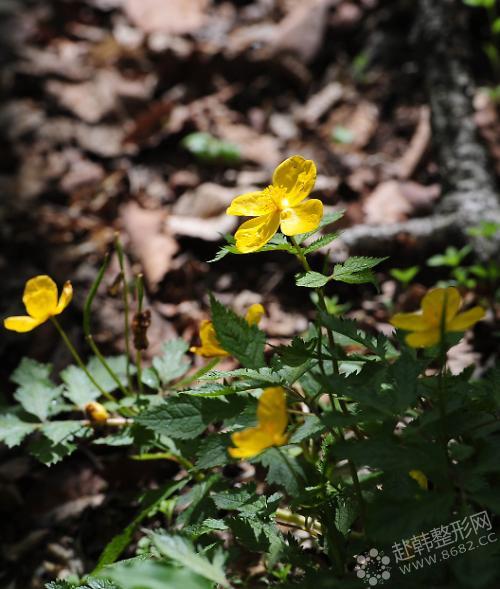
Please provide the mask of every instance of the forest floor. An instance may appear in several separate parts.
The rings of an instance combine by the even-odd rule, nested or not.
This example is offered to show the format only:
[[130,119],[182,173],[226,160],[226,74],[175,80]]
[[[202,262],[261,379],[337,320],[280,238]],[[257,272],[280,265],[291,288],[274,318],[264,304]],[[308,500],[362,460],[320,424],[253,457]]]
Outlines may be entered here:
[[[209,263],[223,243],[222,235],[234,232],[239,220],[224,213],[234,196],[269,184],[274,167],[292,153],[315,160],[319,173],[313,196],[322,200],[327,211],[346,210],[339,229],[362,223],[380,225],[431,214],[444,188],[432,147],[431,113],[412,39],[415,3],[383,0],[169,0],[167,15],[160,0],[11,0],[0,7],[1,80],[0,209],[0,308],[2,317],[19,313],[24,282],[35,274],[49,273],[59,285],[70,278],[76,298],[63,320],[73,340],[84,350],[80,324],[84,299],[116,232],[120,232],[132,273],[144,272],[148,304],[153,316],[148,354],[154,354],[165,340],[177,336],[196,344],[199,322],[206,317],[209,291],[241,313],[251,303],[262,302],[267,312],[262,325],[272,343],[279,343],[304,330],[313,312],[307,289],[292,289],[296,263],[284,255],[228,256],[217,263]],[[119,452],[84,449],[50,470],[22,454],[0,450],[0,585],[11,588],[38,589],[65,569],[78,575],[90,567],[108,540],[131,520],[137,490],[172,475],[173,466],[132,462]],[[413,255],[411,240],[401,246],[400,254],[381,266],[379,291],[368,285],[335,287],[329,294],[368,327],[387,332],[392,309],[414,310],[426,289],[450,274]],[[497,176],[500,172],[499,110],[483,86],[497,86],[482,48],[488,30],[481,12],[467,11],[478,91],[474,99],[478,129],[486,142]],[[70,360],[50,324],[24,336],[4,331],[0,340],[2,395],[9,402],[9,375],[24,355],[62,367]],[[98,341],[108,354],[124,352],[122,302],[102,289],[93,316]],[[491,336],[478,328],[480,337],[466,339],[454,352],[455,369],[487,361],[494,352]],[[230,144],[230,155],[207,163],[185,146],[184,137],[202,131]],[[391,267],[421,266],[410,287],[404,288],[388,273]],[[119,268],[113,257],[104,282],[110,288]],[[326,251],[316,261],[320,269]]]

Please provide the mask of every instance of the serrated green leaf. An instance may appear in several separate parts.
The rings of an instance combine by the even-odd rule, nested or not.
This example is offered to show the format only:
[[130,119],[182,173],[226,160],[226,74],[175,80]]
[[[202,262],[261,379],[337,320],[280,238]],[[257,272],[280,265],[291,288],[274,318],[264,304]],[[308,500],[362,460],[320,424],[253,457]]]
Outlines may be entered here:
[[100,392],[90,380],[84,371],[80,368],[71,364],[61,372],[60,376],[65,385],[63,392],[63,395],[73,403],[80,408],[83,408],[86,404],[96,400],[100,396]]
[[314,252],[326,246],[332,242],[339,237],[339,232],[334,232],[336,233],[331,233],[324,235],[316,240],[304,249],[303,252],[306,255]]
[[76,445],[70,442],[64,442],[56,444],[44,436],[31,440],[29,447],[29,452],[41,462],[48,466],[50,466],[57,463],[70,454],[78,447]]
[[388,338],[381,334],[371,335],[362,330],[356,321],[344,319],[320,312],[320,316],[322,325],[332,330],[335,334],[339,334],[347,338],[351,344],[357,342],[378,356],[382,358],[392,357],[396,355],[393,345]]
[[43,364],[29,358],[24,357],[21,361],[10,377],[10,380],[20,386],[29,386],[35,384],[40,384],[49,387],[53,386],[52,382],[50,378],[50,374],[53,368],[51,364]]
[[196,437],[206,429],[207,425],[202,416],[202,403],[200,399],[184,395],[180,397],[171,398],[167,401],[141,414],[135,418],[135,422],[153,431],[158,434],[180,439],[192,439]]
[[14,447],[20,444],[25,437],[37,429],[38,424],[30,423],[22,421],[16,416],[12,414],[4,414],[0,416],[0,441],[6,444],[10,448]]
[[313,271],[309,271],[304,273],[300,273],[296,275],[296,285],[301,287],[314,288],[319,288],[323,286],[328,283],[331,278],[330,276],[326,276],[318,272]]
[[230,584],[226,577],[225,572],[220,563],[220,559],[211,561],[204,555],[199,553],[190,541],[178,535],[154,534],[153,539],[155,545],[161,554],[177,562],[184,567],[199,575],[224,587],[229,588]]
[[292,497],[298,495],[303,489],[306,483],[303,470],[295,458],[289,455],[285,449],[273,447],[268,449],[257,457],[255,461],[260,462],[263,466],[269,468],[266,479],[268,483],[274,483],[282,488]]
[[315,338],[306,341],[306,340],[297,336],[292,339],[291,345],[285,346],[279,346],[277,350],[278,353],[286,365],[297,367],[303,365],[308,360],[316,356],[317,339]]
[[162,347],[162,355],[153,359],[153,366],[157,373],[161,383],[164,386],[181,377],[186,373],[190,365],[185,356],[188,349],[188,345],[183,339],[177,339],[165,343]]
[[42,433],[54,444],[59,444],[63,442],[70,442],[78,433],[83,434],[87,432],[89,428],[85,428],[79,421],[54,421],[43,424],[41,428]]
[[211,312],[213,325],[219,342],[222,348],[235,357],[244,366],[250,368],[258,368],[264,366],[264,349],[266,338],[265,334],[255,325],[250,325],[241,317],[223,305],[211,295]]
[[373,283],[376,284],[374,275],[371,269],[388,258],[383,258],[361,257],[351,257],[341,264],[335,264],[333,272],[333,279],[339,281],[351,284]]
[[71,584],[70,584],[66,581],[55,581],[45,584],[45,589],[81,589],[79,588],[75,588],[75,586]]
[[230,403],[221,401],[217,399],[206,399],[185,395],[172,398],[146,411],[135,418],[135,422],[149,429],[158,434],[178,439],[193,439],[203,432],[209,424],[215,421],[221,421],[242,411],[242,399],[236,399]]
[[292,443],[298,443],[305,439],[311,439],[316,436],[317,436],[325,430],[325,425],[321,421],[316,415],[311,415],[305,417],[303,422],[293,433],[290,437],[289,442]]
[[[107,392],[111,392],[116,390],[117,386],[116,382],[110,375],[101,363],[98,358],[92,357],[87,365],[89,371],[101,387]],[[127,385],[127,359],[125,355],[119,355],[117,356],[107,357],[104,359],[123,385]],[[136,369],[132,366],[130,368],[132,372]]]
[[197,458],[196,465],[196,469],[204,470],[218,466],[222,466],[227,464],[231,461],[227,449],[230,444],[229,436],[226,434],[218,433],[216,434],[210,435],[202,440],[196,454]]
[[45,421],[50,413],[51,405],[55,399],[61,396],[63,390],[61,386],[57,387],[53,385],[48,385],[38,382],[23,385],[15,392],[14,397],[22,406],[25,411],[35,416],[41,421]]

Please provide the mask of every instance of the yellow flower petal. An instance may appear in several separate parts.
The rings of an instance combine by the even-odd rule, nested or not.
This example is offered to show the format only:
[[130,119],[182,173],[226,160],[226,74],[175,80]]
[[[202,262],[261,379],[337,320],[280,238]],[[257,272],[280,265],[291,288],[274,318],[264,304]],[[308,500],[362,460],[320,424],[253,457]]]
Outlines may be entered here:
[[235,458],[245,458],[254,456],[269,447],[284,445],[287,441],[287,437],[284,433],[288,424],[288,416],[286,404],[286,395],[283,387],[271,387],[264,390],[258,402],[257,416],[258,422],[258,426],[234,433],[231,437],[233,444],[237,447],[228,449],[230,455]]
[[476,306],[467,311],[458,314],[450,321],[448,323],[446,327],[447,331],[464,331],[468,329],[483,318],[485,314],[485,310],[481,306]]
[[444,305],[446,299],[446,324],[457,314],[461,304],[461,297],[459,291],[452,286],[447,288],[437,288],[428,292],[423,299],[421,306],[425,321],[436,326],[440,326],[443,314]]
[[288,424],[288,416],[286,402],[286,395],[283,387],[271,387],[266,388],[259,399],[257,413],[259,427],[268,432],[272,437],[276,436],[282,436]]
[[413,313],[400,313],[396,314],[391,318],[390,323],[397,328],[406,330],[411,331],[424,331],[429,329],[433,325],[426,323],[422,313],[420,312]]
[[256,251],[266,244],[273,236],[279,228],[280,216],[279,212],[272,212],[272,213],[252,219],[243,223],[235,233],[236,246],[239,251],[243,253],[248,253]]
[[258,216],[265,215],[277,210],[275,202],[271,196],[270,191],[266,189],[267,190],[262,191],[247,193],[236,197],[226,211],[226,214],[240,216]]
[[44,322],[28,316],[13,316],[5,319],[4,322],[4,327],[9,330],[15,331],[21,333],[28,332],[32,330],[42,323]]
[[64,285],[56,308],[53,314],[56,315],[60,314],[68,306],[72,299],[73,295],[73,290],[71,282],[67,281]]
[[245,317],[246,321],[249,325],[257,325],[260,321],[262,317],[265,313],[264,307],[260,304],[253,304],[248,309]]
[[200,331],[199,329],[201,343],[201,347],[190,347],[190,352],[206,357],[213,357],[228,356],[229,354],[221,347],[219,342],[217,339],[214,327],[212,322],[208,320],[205,320],[200,323]]
[[306,160],[301,156],[295,155],[282,162],[275,170],[273,176],[273,185],[284,189],[289,206],[295,206],[309,195],[315,183],[316,177],[316,166],[312,160]]
[[414,479],[423,490],[428,490],[428,480],[426,476],[422,471],[418,470],[412,470],[408,473],[410,477]]
[[323,203],[317,199],[310,199],[300,205],[286,209],[281,212],[281,231],[286,235],[291,236],[296,235],[314,230],[319,226],[323,213]]
[[232,434],[231,439],[233,443],[236,447],[227,448],[229,453],[233,458],[247,458],[255,456],[267,448],[273,445],[273,437],[270,433],[263,430],[259,427],[254,427]]
[[437,344],[440,340],[440,331],[439,327],[436,327],[427,331],[415,332],[407,335],[405,339],[408,345],[413,348],[430,347]]
[[57,306],[57,287],[53,280],[48,275],[39,275],[27,281],[23,296],[23,301],[27,311],[30,316],[43,322],[50,316],[54,314]]

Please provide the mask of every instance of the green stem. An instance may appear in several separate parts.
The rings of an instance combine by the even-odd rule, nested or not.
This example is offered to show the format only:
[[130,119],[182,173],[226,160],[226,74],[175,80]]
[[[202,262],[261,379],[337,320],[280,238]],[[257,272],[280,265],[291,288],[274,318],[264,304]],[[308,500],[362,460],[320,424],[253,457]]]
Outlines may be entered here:
[[122,292],[124,308],[124,330],[126,354],[126,368],[127,380],[129,388],[132,389],[132,380],[130,367],[131,363],[130,358],[131,358],[130,341],[130,331],[129,316],[130,312],[129,301],[129,293],[128,282],[125,267],[123,248],[119,238],[119,234],[115,233],[115,247],[119,263],[122,283]]
[[[136,283],[137,309],[137,314],[139,317],[142,312],[144,293],[143,275],[138,273]],[[136,350],[136,357],[137,379],[138,389],[137,400],[139,401],[144,392],[142,380],[142,354],[140,350]]]
[[316,520],[310,520],[310,523],[307,518],[299,514],[294,513],[286,509],[278,508],[275,514],[276,519],[281,523],[290,524],[296,527],[304,530],[314,535],[318,535],[322,534],[322,527],[320,522]]
[[[361,523],[364,529],[366,521],[366,508],[361,489],[356,467],[352,460],[348,459],[349,467],[353,483],[359,506]],[[335,341],[333,332],[330,328],[326,328],[327,335],[329,346],[331,351],[333,371],[335,375],[340,375],[338,361],[335,357]],[[296,251],[296,255],[307,273],[311,270],[310,266],[302,249],[293,236],[290,239]],[[320,308],[326,313],[327,309],[324,292],[322,288],[317,288],[316,291]],[[338,400],[341,411],[345,415],[350,415],[346,403],[342,400]],[[336,406],[334,393],[328,390],[328,394],[332,408]],[[363,439],[363,436],[357,427],[353,426],[353,431],[358,439]],[[321,328],[318,323],[318,335],[321,347]],[[340,427],[339,432],[341,439],[345,439],[343,431]],[[321,365],[321,349],[320,352],[320,367]],[[335,434],[333,428],[331,433]]]
[[64,342],[66,346],[72,355],[78,365],[84,372],[95,387],[99,390],[102,395],[110,401],[116,402],[116,400],[111,393],[107,392],[99,385],[92,375],[88,370],[78,353],[69,339],[66,334],[56,317],[52,316],[50,319],[56,328]]
[[129,394],[114,371],[113,371],[104,358],[94,341],[90,331],[90,321],[92,304],[97,292],[99,286],[103,280],[104,274],[109,262],[109,254],[106,254],[102,265],[94,282],[91,287],[84,306],[83,321],[83,328],[86,340],[94,353],[102,365],[117,385],[120,390],[125,396]]
[[110,376],[112,378],[123,395],[127,396],[129,393],[120,380],[116,374],[109,365],[104,357],[95,343],[91,334],[86,335],[86,340],[93,352]]

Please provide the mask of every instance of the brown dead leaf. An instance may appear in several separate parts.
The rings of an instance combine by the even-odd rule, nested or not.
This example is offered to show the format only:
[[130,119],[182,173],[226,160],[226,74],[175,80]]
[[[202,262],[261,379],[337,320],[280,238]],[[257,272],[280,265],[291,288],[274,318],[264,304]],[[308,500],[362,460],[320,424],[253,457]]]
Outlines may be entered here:
[[145,101],[151,97],[156,81],[154,75],[135,80],[130,80],[123,77],[114,70],[98,70],[91,80],[79,83],[69,83],[56,80],[49,80],[46,85],[47,91],[57,99],[60,104],[87,123],[96,123],[118,108],[122,98],[131,98]]
[[358,151],[367,146],[378,128],[379,120],[379,109],[374,103],[362,100],[355,107],[348,105],[344,105],[334,111],[324,127],[324,132],[329,142],[336,127],[341,127],[348,131],[352,139],[349,143],[339,144],[338,142],[334,147],[335,151],[349,153]]
[[326,15],[330,4],[330,0],[305,0],[295,4],[292,10],[277,26],[271,43],[271,47],[274,54],[285,53],[292,53],[302,61],[308,63],[313,60],[322,45],[327,23]]
[[385,224],[398,222],[404,220],[416,212],[420,213],[431,209],[433,202],[440,196],[440,188],[437,184],[426,186],[413,182],[401,182],[394,179],[380,183],[377,187],[367,198],[362,206],[366,217],[365,222],[369,224]]
[[[224,187],[214,183],[203,183],[193,190],[187,191],[178,199],[172,208],[172,213],[175,215],[207,218],[216,216],[224,212],[236,195],[235,189]],[[256,189],[254,187],[238,188],[238,193],[249,192]]]
[[168,227],[171,233],[184,236],[201,239],[208,241],[220,241],[222,236],[227,233],[231,233],[237,225],[237,218],[229,216],[223,213],[215,217],[207,218],[192,217],[190,216],[170,215],[167,221]]
[[202,26],[206,17],[205,12],[209,4],[208,0],[125,0],[125,11],[129,19],[138,27],[147,33],[162,32],[177,35],[192,33]]
[[242,124],[230,124],[225,126],[221,125],[219,130],[221,138],[237,145],[240,149],[243,157],[248,160],[262,165],[266,167],[273,168],[281,161],[282,156],[278,139],[272,136],[259,133],[252,128]]
[[172,259],[178,250],[177,241],[166,232],[166,214],[161,210],[149,210],[143,209],[134,202],[130,202],[121,208],[120,215],[125,232],[129,235],[131,251],[139,261],[143,268],[146,281],[150,290],[156,290],[158,285],[170,268]]
[[401,189],[401,184],[394,180],[389,180],[378,185],[376,189],[368,196],[363,206],[363,209],[366,216],[365,223],[375,225],[393,223],[401,221],[407,218],[413,208],[405,197]]
[[315,125],[336,103],[340,101],[343,95],[343,88],[341,84],[337,82],[331,82],[325,86],[317,93],[313,95],[299,112],[297,117],[299,120],[307,125]]

